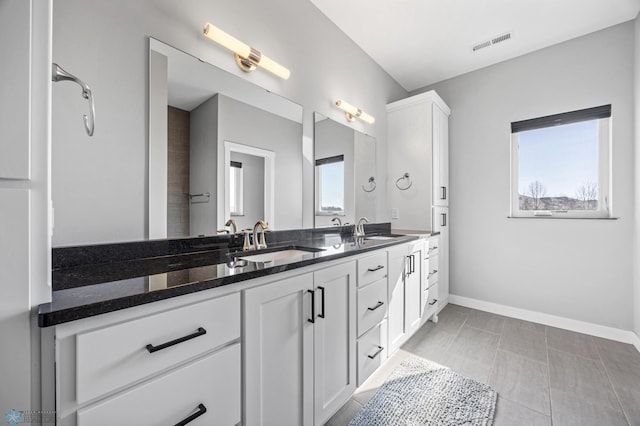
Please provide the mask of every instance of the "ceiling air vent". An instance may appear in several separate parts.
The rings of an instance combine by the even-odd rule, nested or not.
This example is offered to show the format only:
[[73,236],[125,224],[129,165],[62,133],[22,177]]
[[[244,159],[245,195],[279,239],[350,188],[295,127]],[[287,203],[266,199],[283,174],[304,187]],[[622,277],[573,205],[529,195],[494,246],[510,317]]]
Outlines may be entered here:
[[473,46],[472,50],[475,52],[475,51],[491,46],[491,41],[489,40],[484,42],[483,42]]
[[496,36],[490,39],[476,44],[472,47],[472,51],[475,52],[479,50],[483,49],[508,40],[512,38],[511,32]]

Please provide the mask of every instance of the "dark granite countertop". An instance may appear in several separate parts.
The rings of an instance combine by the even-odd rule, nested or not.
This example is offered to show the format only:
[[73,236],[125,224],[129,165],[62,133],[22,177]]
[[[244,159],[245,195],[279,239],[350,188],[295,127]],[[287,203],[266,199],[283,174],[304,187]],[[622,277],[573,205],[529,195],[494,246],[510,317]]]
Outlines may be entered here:
[[[415,236],[403,236],[391,239],[353,238],[348,227],[313,230],[271,232],[267,237],[268,248],[258,251],[242,252],[233,236],[225,236],[196,239],[167,240],[54,249],[52,279],[53,289],[51,302],[40,305],[38,313],[39,327],[46,327],[165,299],[261,277],[407,242],[419,238]],[[247,262],[246,266],[235,267],[231,262],[235,259],[260,253],[269,253],[283,249],[299,249],[309,253],[299,256],[267,262]],[[390,235],[390,226],[366,226],[367,235]]]

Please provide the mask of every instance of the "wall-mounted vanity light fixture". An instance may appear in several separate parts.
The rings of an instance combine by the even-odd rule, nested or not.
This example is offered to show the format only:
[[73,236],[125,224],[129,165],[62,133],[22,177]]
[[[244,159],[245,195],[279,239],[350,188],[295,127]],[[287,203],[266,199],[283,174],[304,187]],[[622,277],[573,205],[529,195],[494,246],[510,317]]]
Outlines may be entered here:
[[264,55],[259,51],[248,45],[242,42],[211,24],[206,22],[203,31],[204,35],[210,39],[218,43],[224,47],[234,52],[236,62],[241,69],[246,72],[252,71],[258,66],[263,68],[284,79],[288,79],[290,75],[290,71],[285,67],[281,65]]
[[345,112],[346,117],[349,122],[351,122],[358,118],[364,121],[369,124],[373,124],[375,121],[374,117],[364,112],[360,109],[355,107],[344,101],[339,99],[335,103],[337,107]]

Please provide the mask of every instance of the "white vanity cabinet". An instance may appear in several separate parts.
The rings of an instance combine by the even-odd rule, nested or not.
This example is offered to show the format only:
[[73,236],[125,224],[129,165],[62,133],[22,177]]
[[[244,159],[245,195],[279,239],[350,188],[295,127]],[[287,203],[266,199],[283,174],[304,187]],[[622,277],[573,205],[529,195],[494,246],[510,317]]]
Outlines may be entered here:
[[441,97],[433,90],[387,104],[388,130],[388,168],[389,184],[388,188],[389,202],[392,212],[392,228],[409,230],[432,231],[432,207],[437,206],[448,207],[450,196],[449,186],[448,119],[451,111]]
[[387,323],[386,318],[388,310],[388,257],[386,251],[380,251],[357,260],[358,274],[357,303],[357,351],[358,387],[387,359]]
[[433,207],[433,228],[434,232],[439,232],[438,241],[438,290],[438,311],[442,309],[448,302],[449,292],[449,217],[449,209],[446,207]]
[[245,322],[244,327],[245,369],[245,425],[275,425],[322,425],[348,400],[356,388],[356,265],[354,260],[325,267],[312,272],[284,279],[246,290],[244,297]]
[[440,262],[440,235],[432,235],[427,240],[426,250],[424,258],[424,266],[422,292],[423,323],[431,317],[434,322],[437,322],[439,292]]
[[389,249],[389,291],[388,338],[389,354],[400,347],[421,325],[422,311],[422,268],[425,245],[424,239],[416,242],[399,246]]
[[168,300],[56,326],[52,329],[55,352],[56,396],[56,409],[60,424],[84,426],[127,424],[146,425],[175,424],[192,417],[190,424],[232,426],[241,422],[240,296],[238,292],[206,300],[206,292],[202,292],[198,302],[194,296]]
[[429,291],[429,283],[423,280],[423,261],[430,256],[431,240],[419,239],[410,242],[324,263],[316,264],[238,283],[75,321],[44,329],[43,333],[55,343],[55,398],[59,425],[84,426],[126,424],[146,425],[187,423],[197,425],[321,426],[347,402],[354,392],[386,359],[420,327],[423,317],[423,294]]
[[[388,121],[388,143],[391,148],[388,153],[389,199],[392,215],[392,228],[421,231],[440,232],[440,237],[438,277],[438,287],[434,288],[432,294],[438,292],[437,310],[442,309],[448,301],[449,287],[449,201],[450,197],[449,180],[449,140],[448,121],[451,111],[442,98],[434,91],[428,91],[391,103],[387,105]],[[427,304],[426,297],[422,297],[422,305]],[[389,324],[391,334],[393,320],[391,318]],[[408,174],[408,178],[402,178]]]

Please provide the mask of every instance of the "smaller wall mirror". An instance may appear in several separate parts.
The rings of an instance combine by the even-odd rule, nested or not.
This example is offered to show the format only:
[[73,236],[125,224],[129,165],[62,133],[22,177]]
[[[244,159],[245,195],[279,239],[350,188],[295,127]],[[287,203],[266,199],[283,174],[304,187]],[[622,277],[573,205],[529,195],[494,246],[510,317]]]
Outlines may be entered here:
[[344,224],[353,224],[361,217],[366,217],[372,222],[376,222],[376,197],[379,192],[376,171],[376,141],[374,137],[364,134],[315,112],[314,117],[315,211],[315,227],[331,226],[338,223],[337,218]]

